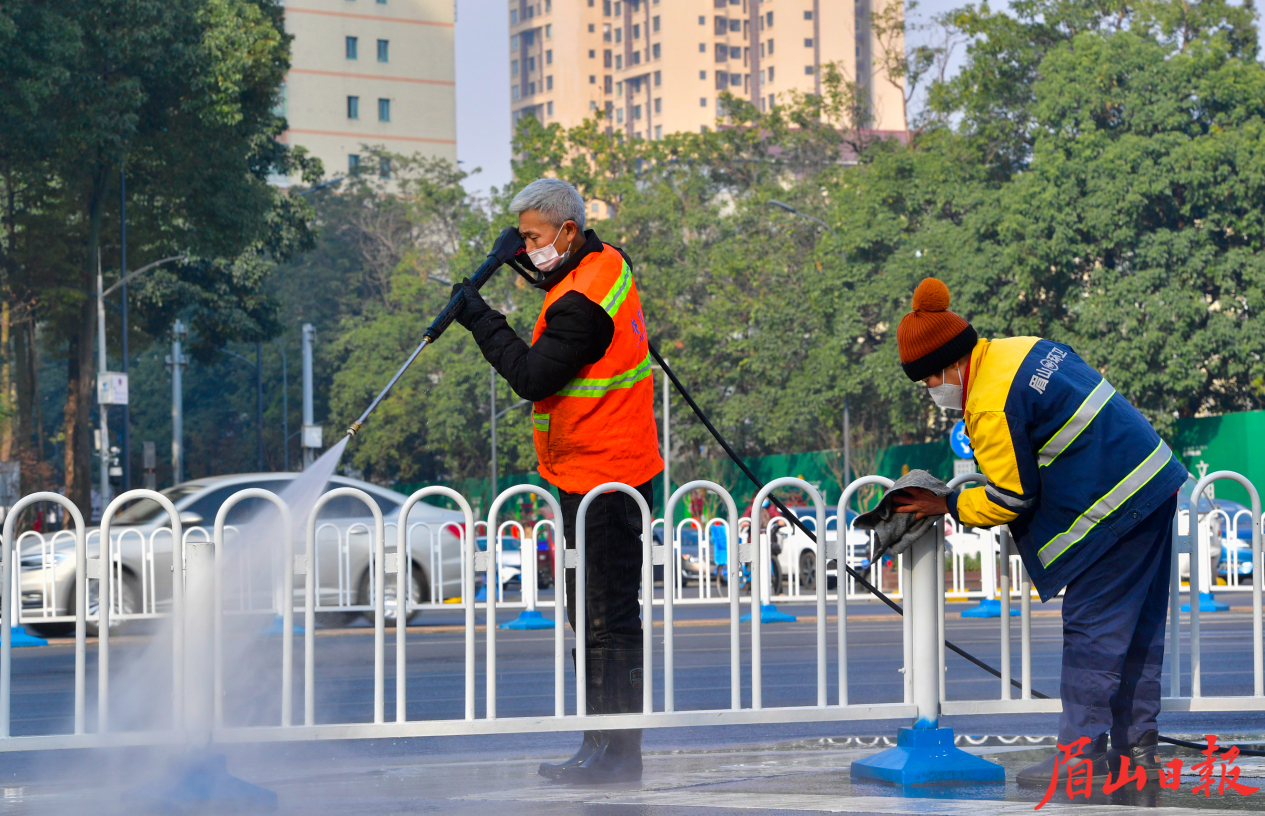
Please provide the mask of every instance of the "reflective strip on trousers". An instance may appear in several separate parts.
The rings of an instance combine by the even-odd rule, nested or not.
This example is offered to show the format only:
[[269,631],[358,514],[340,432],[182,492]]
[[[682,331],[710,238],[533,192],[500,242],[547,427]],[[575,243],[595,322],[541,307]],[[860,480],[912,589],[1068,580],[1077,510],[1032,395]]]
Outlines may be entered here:
[[549,431],[550,423],[550,415],[547,413],[533,413],[532,416],[535,429],[539,431],[547,433]]
[[600,397],[611,391],[624,388],[629,388],[641,381],[651,376],[651,359],[648,353],[646,357],[638,366],[630,370],[609,378],[575,378],[557,393],[558,396],[581,397]]
[[1056,536],[1039,549],[1038,556],[1042,565],[1047,567],[1071,547],[1091,532],[1094,527],[1123,504],[1165,468],[1172,456],[1171,450],[1161,441],[1156,449],[1128,475],[1091,506],[1064,532]]
[[1075,441],[1116,393],[1113,387],[1103,378],[1067,421],[1047,442],[1038,452],[1038,463],[1040,467],[1048,466]]
[[625,300],[632,287],[632,278],[631,271],[627,263],[624,263],[619,277],[608,293],[601,301],[600,306],[613,318]]

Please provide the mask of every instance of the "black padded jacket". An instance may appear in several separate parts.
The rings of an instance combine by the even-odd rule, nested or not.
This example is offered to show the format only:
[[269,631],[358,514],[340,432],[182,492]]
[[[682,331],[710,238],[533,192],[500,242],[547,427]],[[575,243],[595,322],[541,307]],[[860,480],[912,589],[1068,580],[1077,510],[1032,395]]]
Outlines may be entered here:
[[[520,398],[535,402],[554,395],[576,376],[583,367],[595,363],[604,356],[613,338],[614,326],[612,318],[597,304],[579,292],[573,291],[563,295],[545,313],[545,327],[540,337],[530,346],[516,335],[501,312],[489,310],[471,326],[471,333],[486,358]],[[585,244],[549,277],[541,288],[548,290],[574,268],[591,252],[603,252],[603,244],[592,229],[585,231]]]

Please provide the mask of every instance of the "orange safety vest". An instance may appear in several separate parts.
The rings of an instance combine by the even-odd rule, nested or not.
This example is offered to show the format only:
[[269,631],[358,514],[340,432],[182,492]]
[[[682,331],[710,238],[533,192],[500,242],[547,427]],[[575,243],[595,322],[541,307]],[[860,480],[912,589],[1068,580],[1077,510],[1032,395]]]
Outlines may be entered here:
[[653,405],[653,382],[647,336],[639,297],[628,265],[618,250],[604,243],[602,253],[590,253],[547,294],[533,333],[534,344],[546,327],[545,312],[566,293],[576,290],[604,309],[614,322],[614,336],[603,358],[583,369],[556,394],[533,404],[534,440],[542,478],[569,493],[584,493],[605,482],[620,482],[638,487],[663,470]]

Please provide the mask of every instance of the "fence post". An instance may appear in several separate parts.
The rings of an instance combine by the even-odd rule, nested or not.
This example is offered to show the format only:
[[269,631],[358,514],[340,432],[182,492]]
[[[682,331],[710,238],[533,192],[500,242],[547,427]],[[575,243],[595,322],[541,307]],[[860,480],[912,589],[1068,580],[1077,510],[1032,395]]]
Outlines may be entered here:
[[899,729],[896,747],[852,763],[850,773],[852,778],[908,785],[1005,783],[1004,767],[956,748],[952,729],[938,727],[940,708],[938,653],[936,641],[938,637],[936,581],[944,578],[936,575],[937,563],[938,529],[941,521],[915,542],[905,555],[913,561],[912,577],[904,599],[904,615],[912,617],[912,630],[914,641],[912,666],[906,668],[913,673],[913,701],[918,710],[913,726]]

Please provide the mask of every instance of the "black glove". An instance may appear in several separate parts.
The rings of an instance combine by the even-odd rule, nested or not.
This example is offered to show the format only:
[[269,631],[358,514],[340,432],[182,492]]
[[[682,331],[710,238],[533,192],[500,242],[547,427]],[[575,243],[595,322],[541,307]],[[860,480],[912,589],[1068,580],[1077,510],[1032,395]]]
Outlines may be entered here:
[[516,255],[526,253],[525,243],[517,228],[508,227],[500,233],[488,254],[494,257],[503,264],[507,262]]
[[453,285],[451,292],[454,297],[460,294],[463,299],[463,306],[455,318],[458,323],[469,331],[476,321],[491,310],[471,280],[467,277],[461,282]]

